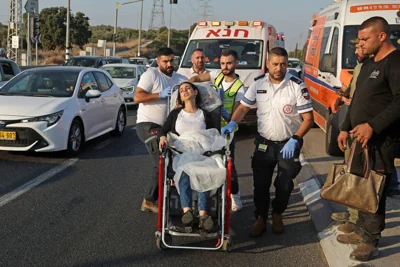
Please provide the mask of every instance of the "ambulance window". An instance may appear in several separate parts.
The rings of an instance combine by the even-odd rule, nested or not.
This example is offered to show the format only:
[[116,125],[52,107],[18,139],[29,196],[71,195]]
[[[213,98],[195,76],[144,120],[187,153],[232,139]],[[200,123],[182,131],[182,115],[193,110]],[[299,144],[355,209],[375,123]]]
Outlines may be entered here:
[[329,50],[329,54],[332,54],[332,69],[334,70],[334,74],[336,74],[337,70],[337,65],[338,51],[339,33],[339,29],[336,27],[335,26],[333,33],[333,34],[330,51]]
[[324,30],[322,38],[321,48],[320,53],[319,62],[319,66],[323,65],[322,64],[322,60],[323,56],[325,53],[327,45],[329,39],[329,35],[331,30],[331,27],[325,27]]

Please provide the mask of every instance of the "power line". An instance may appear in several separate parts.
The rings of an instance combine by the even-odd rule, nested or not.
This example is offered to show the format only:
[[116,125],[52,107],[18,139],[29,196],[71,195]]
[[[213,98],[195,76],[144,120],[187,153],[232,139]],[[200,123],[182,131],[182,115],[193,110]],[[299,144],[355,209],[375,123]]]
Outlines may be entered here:
[[208,4],[212,1],[210,0],[199,0],[199,3],[203,4],[199,7],[203,9],[202,15],[201,16],[203,20],[208,20],[208,18],[212,17],[212,13],[211,15],[212,10],[212,6],[211,6]]

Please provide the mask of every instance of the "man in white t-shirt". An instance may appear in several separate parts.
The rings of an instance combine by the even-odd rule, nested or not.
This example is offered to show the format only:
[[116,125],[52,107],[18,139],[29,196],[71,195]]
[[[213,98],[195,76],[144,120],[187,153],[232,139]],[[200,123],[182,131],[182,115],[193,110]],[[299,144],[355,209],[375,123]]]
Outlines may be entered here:
[[191,70],[191,74],[188,78],[210,72],[209,70],[205,68],[204,64],[205,60],[205,56],[204,51],[200,48],[196,48],[198,49],[193,50],[191,58],[192,66]]
[[[226,125],[236,108],[240,105],[240,101],[245,92],[245,88],[235,71],[239,63],[238,55],[236,51],[231,49],[222,49],[220,60],[221,70],[214,70],[210,72],[191,77],[190,82],[205,82],[210,81],[214,83],[216,87],[220,89],[220,94],[224,104],[222,111],[222,126]],[[237,174],[235,166],[233,163],[232,178],[232,188],[231,193],[232,205],[231,207],[233,211],[238,211],[243,207],[240,198],[240,194]],[[230,146],[231,156],[234,164],[235,147],[235,137]]]
[[135,92],[134,101],[139,104],[137,115],[137,120],[136,131],[139,138],[145,145],[153,161],[154,166],[153,176],[149,182],[148,188],[145,192],[144,199],[141,208],[142,211],[150,211],[156,213],[158,212],[158,208],[155,202],[158,196],[158,166],[159,154],[157,133],[165,121],[168,114],[167,106],[168,96],[171,96],[172,87],[184,81],[189,80],[184,76],[174,72],[174,53],[172,49],[165,47],[159,49],[157,53],[157,68],[150,68],[142,75]]

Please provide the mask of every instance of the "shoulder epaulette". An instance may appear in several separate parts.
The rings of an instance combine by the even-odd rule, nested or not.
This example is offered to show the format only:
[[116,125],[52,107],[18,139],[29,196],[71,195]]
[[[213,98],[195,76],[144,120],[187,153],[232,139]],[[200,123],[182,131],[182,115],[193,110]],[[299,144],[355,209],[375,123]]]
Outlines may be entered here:
[[294,76],[292,76],[291,75],[290,80],[300,85],[301,84],[304,82],[300,79]]
[[254,81],[258,80],[265,77],[265,74],[263,74],[259,76],[255,78],[254,77]]

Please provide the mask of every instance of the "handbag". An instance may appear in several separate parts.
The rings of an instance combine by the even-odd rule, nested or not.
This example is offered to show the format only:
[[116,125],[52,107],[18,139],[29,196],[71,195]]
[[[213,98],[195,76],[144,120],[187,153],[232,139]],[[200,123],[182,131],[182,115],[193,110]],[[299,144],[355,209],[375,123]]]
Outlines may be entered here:
[[357,142],[353,142],[347,164],[345,163],[334,163],[331,168],[320,194],[323,199],[365,212],[372,213],[376,213],[381,198],[385,183],[386,175],[371,170],[371,162],[369,157],[367,148],[363,148],[364,160],[364,176],[359,176],[350,172]]

